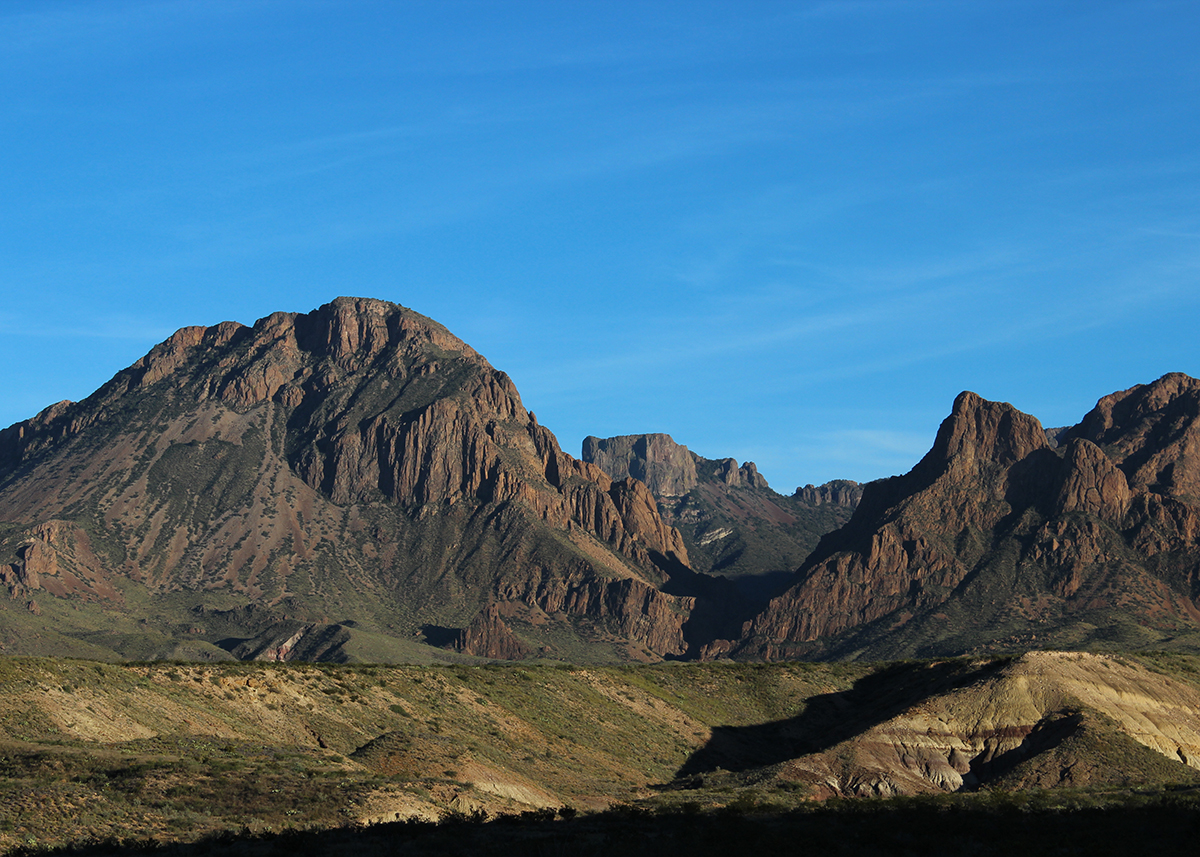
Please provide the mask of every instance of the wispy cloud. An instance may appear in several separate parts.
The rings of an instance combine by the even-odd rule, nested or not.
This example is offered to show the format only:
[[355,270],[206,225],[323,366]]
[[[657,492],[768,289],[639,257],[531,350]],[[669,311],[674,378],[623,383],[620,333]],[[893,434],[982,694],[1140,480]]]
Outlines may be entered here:
[[[1048,290],[1045,276],[1037,276],[1045,262],[1034,249],[1000,245],[972,254],[958,254],[881,267],[855,266],[829,269],[823,273],[823,282],[865,284],[866,290],[812,289],[793,280],[738,292],[725,289],[639,318],[638,329],[656,331],[649,339],[628,330],[591,329],[599,347],[588,349],[586,338],[565,352],[578,356],[521,367],[523,380],[544,394],[583,394],[596,388],[596,379],[638,377],[640,367],[655,366],[655,378],[694,374],[698,369],[777,353],[778,376],[771,381],[775,394],[790,395],[833,382],[849,382],[934,363],[945,365],[963,355],[1020,353],[1040,342],[1052,342],[1124,324],[1130,313],[1185,292],[1189,303],[1200,302],[1200,294],[1180,278],[1157,278],[1135,272],[1103,282],[1072,282]],[[808,349],[826,351],[837,342],[837,359],[797,360],[790,356]]]
[[104,3],[40,3],[14,12],[11,5],[0,8],[0,53],[38,55],[51,59],[60,51],[74,52],[76,56],[124,54],[142,49],[147,40],[162,45],[164,33],[176,33],[183,29],[191,30],[200,24],[218,26],[231,23],[232,19],[264,9],[269,0],[210,0],[202,4],[161,0],[110,0]]
[[37,318],[19,317],[12,314],[0,314],[0,332],[7,338],[24,339],[53,340],[60,343],[84,340],[125,340],[134,342],[157,343],[169,337],[177,329],[142,319],[124,316],[91,318],[87,324],[61,324]]

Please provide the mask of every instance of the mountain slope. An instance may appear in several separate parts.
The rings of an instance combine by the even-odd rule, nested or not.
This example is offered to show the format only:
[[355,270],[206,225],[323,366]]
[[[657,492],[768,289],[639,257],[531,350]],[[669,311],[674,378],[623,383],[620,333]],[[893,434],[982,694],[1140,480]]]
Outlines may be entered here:
[[[137,620],[157,633],[231,648],[237,629],[211,632],[187,610],[201,607],[230,610],[250,602],[325,635],[333,622],[347,620],[350,637],[373,633],[407,644],[423,629],[464,627],[492,601],[500,606],[495,619],[519,625],[530,648],[578,656],[598,642],[609,655],[653,659],[687,650],[684,629],[694,599],[662,592],[688,560],[680,535],[662,521],[646,488],[636,480],[613,480],[597,468],[571,458],[523,406],[512,381],[440,325],[396,304],[341,297],[309,314],[276,313],[249,327],[227,322],[208,328],[184,328],[81,403],[61,403],[0,433],[1,579],[17,602],[39,611],[55,598]],[[280,630],[260,625],[243,629],[243,641]]]
[[[855,485],[808,486],[789,499],[773,493],[752,465],[705,461],[662,435],[593,440],[591,457],[613,471],[570,457],[524,407],[510,379],[435,322],[391,303],[342,297],[308,314],[276,313],[249,327],[233,323],[181,330],[81,403],[61,403],[0,433],[0,586],[0,652],[94,657],[205,659],[249,658],[396,661],[542,656],[578,661],[676,657],[887,658],[1042,648],[1200,650],[1200,383],[1179,373],[1106,397],[1076,426],[1046,432],[1034,417],[967,392],[958,397],[929,454],[907,475],[869,484],[848,523],[825,536],[792,575],[782,570],[813,521],[837,518]],[[779,586],[761,611],[756,592],[690,568],[689,548],[699,568]],[[633,473],[657,485],[658,499]]]
[[930,452],[906,475],[866,485],[861,503],[847,526],[827,537],[797,573],[793,585],[745,628],[741,643],[713,645],[709,654],[731,651],[762,656],[889,657],[1036,647],[1107,648],[1162,646],[1195,649],[1200,643],[1200,509],[1194,504],[1200,472],[1200,380],[1177,374],[1104,398],[1080,424],[1063,432],[1064,445],[1055,448],[1036,419],[1004,403],[988,402],[970,392],[959,395]]

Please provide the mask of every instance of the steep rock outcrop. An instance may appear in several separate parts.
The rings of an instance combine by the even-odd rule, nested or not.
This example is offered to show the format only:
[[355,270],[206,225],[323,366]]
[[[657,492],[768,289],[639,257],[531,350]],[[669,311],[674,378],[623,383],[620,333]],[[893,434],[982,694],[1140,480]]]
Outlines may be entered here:
[[617,480],[633,476],[645,484],[656,500],[660,517],[681,532],[690,562],[697,570],[723,575],[735,581],[740,593],[728,597],[732,611],[747,609],[740,599],[760,600],[770,593],[780,575],[794,569],[815,546],[821,536],[846,522],[859,496],[850,483],[840,483],[819,498],[787,497],[774,492],[752,461],[739,464],[735,458],[705,459],[663,433],[605,438],[588,437],[583,441],[582,458]]
[[1029,456],[1032,452],[1049,447],[1044,431],[1036,418],[1021,412],[1007,403],[986,401],[971,391],[964,391],[955,400],[951,416],[941,424],[932,449],[918,465],[917,469],[956,473],[968,476],[975,475],[985,468],[1004,468]]
[[1054,500],[1054,509],[1060,514],[1074,512],[1095,515],[1113,523],[1120,523],[1128,512],[1131,499],[1130,489],[1124,475],[1094,443],[1083,439],[1075,439],[1067,449],[1063,463],[1061,485]]
[[644,483],[655,497],[663,501],[685,495],[703,482],[716,482],[731,487],[768,489],[768,482],[758,471],[753,461],[739,465],[734,458],[711,460],[703,458],[672,439],[670,435],[652,433],[614,437],[602,439],[592,436],[583,439],[582,460],[596,465],[615,479],[631,477]]
[[567,576],[544,573],[539,577],[497,586],[497,598],[503,601],[521,602],[554,617],[588,617],[608,634],[642,644],[651,651],[666,655],[683,655],[690,649],[684,628],[696,604],[695,596],[669,595],[654,587],[633,578],[607,581],[581,575]]
[[532,650],[518,639],[503,621],[499,605],[492,603],[483,609],[457,636],[452,645],[454,649],[465,654],[497,660],[519,660],[529,656]]
[[1005,403],[989,402],[970,392],[958,396],[929,453],[907,475],[867,484],[852,520],[840,531],[830,534],[799,570],[792,585],[744,628],[742,642],[714,643],[707,651],[712,657],[730,651],[767,657],[868,653],[879,656],[926,655],[1001,648],[1042,639],[1077,644],[1120,637],[1167,638],[1188,629],[1200,629],[1200,556],[1196,507],[1186,501],[1198,383],[1184,376],[1168,376],[1153,384],[1107,398],[1054,449],[1037,420]]
[[1104,397],[1066,436],[1087,439],[1099,446],[1124,473],[1131,487],[1185,501],[1193,505],[1200,504],[1200,380],[1178,373],[1171,373],[1148,385],[1141,385]]
[[684,495],[697,485],[696,461],[698,457],[685,446],[675,443],[668,434],[647,434],[622,436],[603,439],[591,436],[583,439],[582,460],[596,465],[615,479],[632,477],[644,483],[656,497],[671,497]]
[[72,597],[95,601],[100,600],[118,603],[122,598],[93,550],[86,532],[68,521],[50,520],[27,528],[24,539],[15,546],[16,561],[5,567],[0,567],[0,582],[9,586],[11,597],[15,598],[39,590],[61,597]]
[[[1011,510],[1005,501],[1010,466],[1049,445],[1037,421],[1005,403],[987,402],[969,391],[957,397],[951,415],[942,423],[932,449],[908,475],[864,486],[862,501],[846,529],[823,541],[824,555],[801,570],[802,581],[774,600],[747,631],[783,640],[811,641],[870,623],[901,608],[915,609],[935,601],[961,583],[971,569],[971,556],[953,541],[933,537],[929,530],[954,533],[988,529]],[[840,539],[853,539],[850,549],[832,550]]]
[[833,480],[818,486],[808,484],[797,489],[793,496],[800,501],[812,506],[837,506],[845,508],[852,512],[861,500],[863,487],[858,483],[851,480]]
[[757,468],[754,462],[747,462],[739,466],[735,458],[728,458],[710,462],[706,462],[709,466],[713,478],[729,487],[741,487],[757,489],[768,489],[769,485],[765,477],[758,473]]

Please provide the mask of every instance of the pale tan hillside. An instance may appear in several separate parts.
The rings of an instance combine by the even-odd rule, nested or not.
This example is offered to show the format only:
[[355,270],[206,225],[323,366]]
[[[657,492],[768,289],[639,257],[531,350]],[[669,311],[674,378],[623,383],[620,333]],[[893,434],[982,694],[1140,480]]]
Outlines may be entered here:
[[[1200,691],[1194,686],[1152,671],[1134,661],[1114,656],[1056,652],[1031,652],[962,686],[921,700],[902,712],[826,750],[788,762],[779,772],[782,777],[817,784],[834,794],[863,795],[910,794],[971,788],[1023,765],[1036,765],[1039,756],[1086,730],[1121,734],[1171,760],[1200,768]],[[1063,785],[1090,785],[1113,780],[1098,774],[1083,775],[1093,764],[1072,760],[1057,775]],[[1118,778],[1135,774],[1135,770],[1118,771]]]

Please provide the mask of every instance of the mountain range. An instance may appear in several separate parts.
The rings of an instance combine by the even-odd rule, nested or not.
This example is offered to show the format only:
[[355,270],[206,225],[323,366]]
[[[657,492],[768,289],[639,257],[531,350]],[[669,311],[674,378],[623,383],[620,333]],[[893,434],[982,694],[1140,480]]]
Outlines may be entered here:
[[540,657],[579,662],[697,658],[888,658],[1051,648],[1200,648],[1200,381],[1178,373],[1106,397],[1075,426],[1046,431],[1034,417],[971,393],[960,394],[927,454],[908,474],[860,486],[845,480],[778,495],[750,462],[703,459],[661,433],[584,441],[581,458],[572,457],[522,404],[514,382],[441,325],[399,305],[369,299],[340,298],[307,314],[276,313],[248,326],[232,323],[182,329],[80,403],[63,402],[0,432],[0,579],[11,597],[0,605],[0,644],[5,652],[130,659],[252,659],[399,662]]
[[927,455],[907,474],[867,485],[851,522],[826,537],[795,574],[794,582],[745,628],[741,640],[715,648],[767,657],[897,657],[1037,648],[1102,649],[1197,649],[1200,588],[1200,380],[1171,373],[1153,382],[1106,396],[1075,426],[1046,432],[1034,417],[968,392],[960,394]]
[[770,596],[815,548],[821,536],[845,524],[861,497],[863,487],[850,480],[839,480],[819,486],[807,485],[786,496],[772,490],[753,462],[738,463],[735,459],[706,460],[664,434],[643,434],[602,439],[589,436],[583,442],[582,457],[616,478],[634,477],[644,483],[658,501],[659,511],[665,521],[680,530],[693,570],[728,577],[752,600]]

